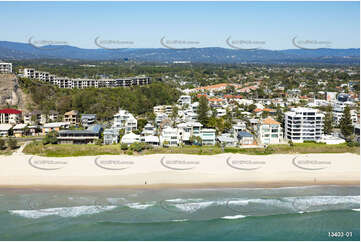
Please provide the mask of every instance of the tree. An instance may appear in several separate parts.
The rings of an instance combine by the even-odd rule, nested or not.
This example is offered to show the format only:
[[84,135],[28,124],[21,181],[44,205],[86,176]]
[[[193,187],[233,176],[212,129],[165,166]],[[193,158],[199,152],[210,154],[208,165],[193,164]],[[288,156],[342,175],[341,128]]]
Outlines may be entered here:
[[198,115],[198,119],[200,123],[204,126],[207,126],[208,122],[208,112],[209,108],[208,105],[208,101],[206,97],[205,96],[201,96],[199,103],[199,106],[197,111]]
[[276,113],[276,121],[278,121],[281,125],[281,126],[284,130],[284,116],[282,111],[280,107],[278,107]]
[[257,108],[258,107],[254,104],[252,104],[248,106],[247,109],[248,112],[252,112],[253,110]]
[[0,150],[6,149],[5,148],[5,141],[2,139],[0,139]]
[[126,150],[128,149],[128,145],[124,143],[122,143],[121,146],[121,150],[125,151]]
[[202,140],[201,137],[192,135],[189,140],[190,141],[192,145],[200,145],[202,144]]
[[145,119],[141,118],[137,120],[137,129],[140,131],[142,131],[144,127],[147,123],[148,121]]
[[340,126],[341,132],[347,141],[350,141],[350,136],[351,136],[353,132],[352,119],[351,121],[350,107],[348,106],[347,105],[344,109],[343,116],[340,121]]
[[328,135],[330,135],[332,133],[333,129],[333,116],[331,111],[327,111],[329,112],[326,112],[324,124],[324,133]]
[[119,132],[119,140],[121,140],[125,133],[125,130],[124,129],[120,129]]
[[16,149],[18,147],[17,142],[17,140],[12,138],[9,138],[7,142],[8,146],[9,147],[11,148],[9,149]]
[[170,116],[174,126],[175,126],[175,122],[178,116],[178,107],[175,105],[173,105],[172,110],[172,112]]
[[58,140],[57,139],[57,133],[54,131],[52,131],[47,134],[46,135],[43,139],[42,142],[44,145],[51,144],[57,144]]

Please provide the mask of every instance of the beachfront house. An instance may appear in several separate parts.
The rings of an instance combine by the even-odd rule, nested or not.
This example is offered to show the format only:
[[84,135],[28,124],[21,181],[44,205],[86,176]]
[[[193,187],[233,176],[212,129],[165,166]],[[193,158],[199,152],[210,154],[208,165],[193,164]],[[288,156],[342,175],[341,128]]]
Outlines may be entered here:
[[15,137],[21,137],[27,135],[28,135],[28,130],[27,126],[29,125],[26,124],[18,124],[13,127],[13,132]]
[[237,136],[238,139],[240,144],[243,145],[250,145],[254,143],[254,139],[253,135],[248,132],[244,131],[240,131]]
[[200,136],[202,140],[202,145],[212,145],[212,146],[216,144],[216,130],[214,129],[202,129],[200,133]]
[[238,122],[236,123],[238,124],[233,125],[231,130],[231,134],[232,133],[234,137],[238,137],[237,136],[240,131],[245,131],[246,129],[246,123],[244,121],[240,121]]
[[32,125],[28,126],[28,134],[31,136],[39,136],[41,133],[41,129],[39,125]]
[[38,124],[42,123],[42,124],[46,123],[46,115],[41,113],[40,111],[34,111],[30,112],[24,113],[23,117],[24,123],[29,125]]
[[68,129],[70,125],[70,123],[68,122],[55,122],[51,123],[47,123],[43,125],[42,132],[44,136],[46,134],[53,131],[58,132],[62,129]]
[[126,144],[128,145],[138,142],[140,142],[140,135],[135,134],[132,132],[126,134],[122,137],[121,142],[122,144]]
[[58,140],[59,144],[94,144],[101,137],[101,133],[103,129],[101,125],[93,125],[84,130],[60,130],[58,133]]
[[156,134],[156,130],[154,126],[150,123],[147,123],[144,127],[141,134],[143,136],[152,136]]
[[149,135],[147,136],[142,136],[141,138],[141,142],[154,146],[159,146],[160,142],[159,137],[153,135]]
[[64,122],[68,122],[72,125],[77,125],[79,122],[79,112],[75,110],[71,110],[73,111],[66,112],[64,115],[63,120]]
[[114,115],[114,120],[112,129],[113,128],[118,130],[124,129],[125,131],[125,133],[129,133],[137,129],[137,121],[132,114],[125,110],[120,109],[117,114]]
[[178,146],[180,143],[180,138],[178,133],[178,129],[167,126],[162,131],[160,137],[160,144],[164,146]]
[[109,144],[115,144],[119,142],[119,131],[115,129],[105,129],[103,133],[104,144],[108,145]]
[[230,134],[224,133],[226,134],[222,134],[218,136],[217,137],[217,141],[224,147],[236,147],[238,144],[238,139]]
[[12,124],[14,125],[20,123],[20,122],[22,115],[22,111],[14,109],[8,108],[6,109],[4,109],[0,110],[0,124]]
[[96,114],[82,114],[80,120],[81,123],[83,127],[88,127],[95,124],[96,120]]
[[183,144],[190,144],[190,138],[193,136],[200,136],[201,134],[201,130],[203,126],[201,123],[192,121],[190,122],[182,123],[177,125],[178,130],[180,139]]
[[267,145],[272,144],[277,144],[281,143],[283,135],[282,134],[282,129],[280,123],[276,121],[270,117],[264,119],[258,124],[257,131],[257,135],[261,144]]
[[10,124],[0,124],[0,137],[7,137],[12,135],[12,125]]

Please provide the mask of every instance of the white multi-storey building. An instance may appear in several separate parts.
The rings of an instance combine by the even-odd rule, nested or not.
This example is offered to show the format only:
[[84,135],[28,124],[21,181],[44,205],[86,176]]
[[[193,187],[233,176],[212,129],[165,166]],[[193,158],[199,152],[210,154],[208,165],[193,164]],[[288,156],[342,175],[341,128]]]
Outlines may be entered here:
[[118,130],[124,129],[126,133],[130,133],[132,131],[137,129],[137,121],[132,114],[125,110],[120,109],[117,114],[114,115],[114,119],[113,128]]
[[23,76],[27,78],[36,79],[58,86],[60,88],[87,88],[94,87],[92,88],[109,87],[121,87],[134,86],[147,85],[151,83],[151,78],[144,76],[140,76],[123,78],[113,79],[84,79],[76,78],[78,79],[73,79],[66,77],[58,77],[47,72],[36,71],[35,69],[29,68],[25,68],[23,71]]
[[12,73],[12,63],[8,63],[0,62],[0,73]]
[[289,111],[285,113],[285,138],[294,142],[313,141],[320,140],[323,133],[324,114],[315,109],[307,108],[302,108],[293,108]]
[[[337,102],[333,104],[333,120],[335,124],[335,125],[339,125],[341,120],[342,119],[344,110],[346,106],[351,106],[356,105],[352,102],[345,101],[347,102]],[[358,123],[358,115],[356,110],[352,109],[351,108],[350,113],[352,122],[354,125]]]

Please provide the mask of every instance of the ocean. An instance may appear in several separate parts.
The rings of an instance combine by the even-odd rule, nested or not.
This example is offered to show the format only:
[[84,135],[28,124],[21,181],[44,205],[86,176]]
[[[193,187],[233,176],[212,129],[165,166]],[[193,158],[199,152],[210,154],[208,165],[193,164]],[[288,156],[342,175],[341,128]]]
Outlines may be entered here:
[[203,189],[124,189],[80,190],[0,189],[0,240],[293,240],[360,240],[360,186],[309,186],[304,187],[270,188],[225,188]]

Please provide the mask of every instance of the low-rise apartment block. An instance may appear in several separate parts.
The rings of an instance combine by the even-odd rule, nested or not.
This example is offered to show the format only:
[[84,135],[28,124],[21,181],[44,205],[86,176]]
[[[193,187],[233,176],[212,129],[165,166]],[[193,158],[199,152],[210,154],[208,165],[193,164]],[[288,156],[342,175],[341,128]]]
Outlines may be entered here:
[[9,109],[4,109],[0,110],[0,124],[11,124],[15,125],[19,123],[22,117],[22,111],[14,109],[8,108]]
[[0,73],[12,73],[12,63],[10,63],[0,62]]
[[112,79],[88,79],[78,78],[74,79],[66,77],[58,77],[47,72],[36,71],[35,69],[29,68],[25,68],[23,71],[23,76],[27,78],[36,79],[55,85],[60,88],[89,88],[91,87],[96,88],[100,88],[104,87],[108,88],[117,87],[123,87],[136,86],[147,85],[151,83],[150,77],[142,76],[131,77]]
[[59,134],[58,138],[58,142],[61,144],[93,144],[100,138],[102,130],[102,126],[100,125],[94,125],[89,127],[85,130],[61,130],[57,133]]
[[114,119],[113,128],[118,130],[124,129],[125,131],[125,133],[129,133],[137,129],[137,121],[133,115],[126,110],[124,110],[120,109],[117,114],[114,115]]
[[64,122],[68,122],[72,125],[77,125],[79,122],[79,116],[80,116],[78,111],[74,110],[67,112],[64,114],[63,120]]

